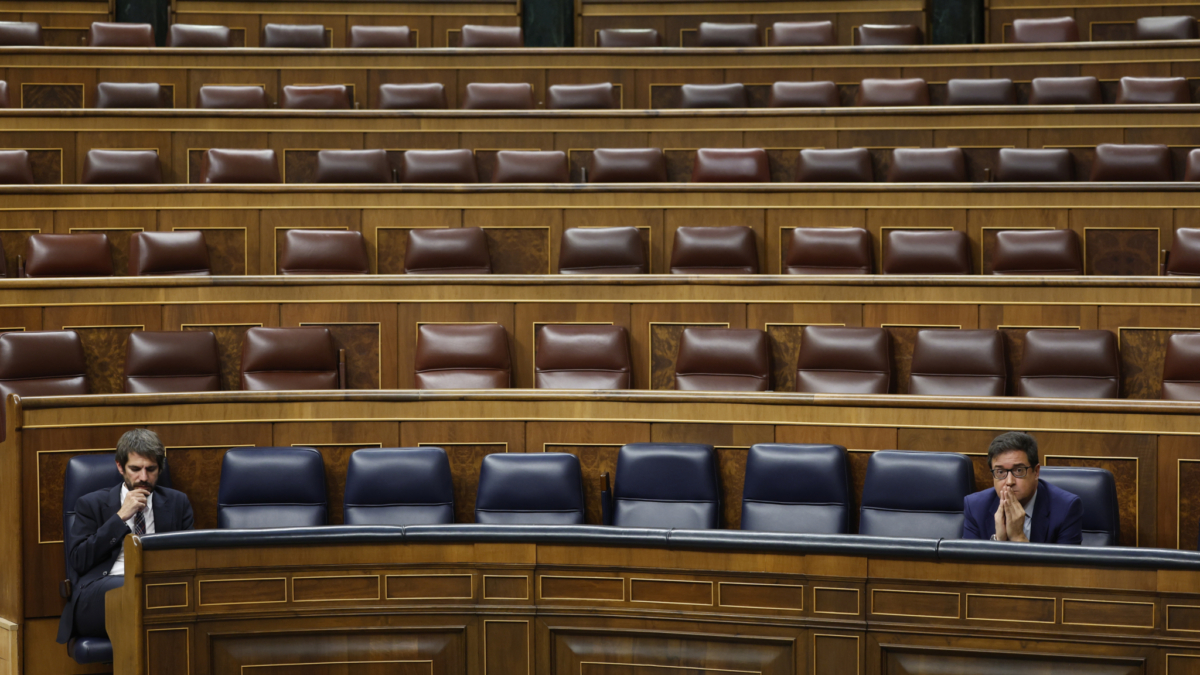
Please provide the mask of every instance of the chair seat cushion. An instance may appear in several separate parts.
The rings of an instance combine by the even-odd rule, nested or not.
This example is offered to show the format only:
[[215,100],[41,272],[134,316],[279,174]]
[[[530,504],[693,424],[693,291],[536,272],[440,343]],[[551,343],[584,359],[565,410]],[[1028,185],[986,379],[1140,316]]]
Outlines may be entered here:
[[108,638],[82,637],[73,640],[69,645],[69,654],[78,664],[111,663],[113,659],[112,643]]

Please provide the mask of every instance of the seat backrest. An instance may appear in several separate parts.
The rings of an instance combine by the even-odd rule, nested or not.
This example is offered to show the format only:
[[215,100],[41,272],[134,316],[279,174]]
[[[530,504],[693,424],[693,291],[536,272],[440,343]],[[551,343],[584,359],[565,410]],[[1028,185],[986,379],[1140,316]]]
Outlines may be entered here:
[[675,389],[685,391],[768,391],[770,383],[770,350],[766,333],[760,330],[745,329],[689,327],[684,329],[680,342],[675,368]]
[[109,150],[93,149],[88,151],[85,157],[81,180],[81,184],[158,184],[163,182],[161,165],[157,151],[151,150]]
[[1197,28],[1196,19],[1192,16],[1153,16],[1138,18],[1135,25],[1135,40],[1164,40],[1197,39]]
[[76,233],[72,234],[34,234],[27,239],[25,251],[24,276],[33,278],[40,277],[66,277],[109,276],[113,274],[111,250],[107,235],[100,233]]
[[1108,182],[1128,181],[1149,182],[1153,181],[1164,182],[1173,180],[1172,160],[1168,146],[1161,144],[1101,144],[1096,147],[1090,180]]
[[1119,383],[1119,360],[1116,339],[1109,330],[1070,330],[1036,329],[1026,332],[1022,359],[1017,374],[1017,396],[1030,397],[1069,398],[1117,398]]
[[416,389],[499,389],[511,387],[511,360],[506,329],[501,324],[431,324],[418,325],[414,364]]
[[127,344],[124,374],[124,393],[157,393],[219,391],[219,363],[217,340],[211,331],[184,330],[180,331],[137,331],[130,333]]
[[925,80],[920,78],[891,79],[877,78],[866,78],[861,81],[856,95],[855,106],[926,106],[930,105],[928,86]]
[[271,102],[264,88],[257,85],[208,85],[200,87],[197,98],[197,109],[266,109],[271,107]]
[[14,331],[0,334],[0,442],[5,437],[5,403],[9,394],[28,396],[82,395],[89,394],[85,358],[81,340],[75,331]]
[[623,446],[618,453],[613,499],[612,524],[619,527],[694,529],[715,529],[720,527],[720,492],[715,450],[711,445],[683,443],[634,443]]
[[749,106],[744,83],[728,83],[726,84],[684,84],[681,88],[681,100],[680,107],[685,109],[706,108],[744,108]]
[[275,149],[210,149],[205,152],[201,168],[200,183],[282,183]]
[[414,46],[410,28],[406,26],[384,26],[354,25],[349,28],[348,43],[348,48],[408,48]]
[[802,149],[798,154],[795,169],[795,182],[873,182],[874,176],[870,155],[866,148],[850,148],[846,149]]
[[157,83],[111,82],[100,82],[97,86],[97,95],[95,107],[99,109],[118,109],[159,108],[163,107],[162,87]]
[[1016,105],[1018,101],[1016,87],[1012,80],[1007,78],[989,79],[976,79],[956,78],[948,80],[946,105],[968,105],[973,106]]
[[333,390],[341,388],[338,352],[329,329],[324,327],[304,327],[288,328],[252,327],[245,333],[242,346],[241,375],[242,390],[261,391],[290,390]]
[[890,25],[872,24],[863,24],[854,28],[853,43],[859,46],[900,46],[919,45],[923,44],[923,37],[921,29],[917,25],[907,24]]
[[367,150],[320,150],[317,154],[316,176],[314,180],[318,183],[393,183],[393,172],[388,160],[387,151],[382,149],[369,149]]
[[444,109],[448,107],[443,83],[427,83],[380,84],[378,108],[386,110],[397,109],[406,110]]
[[799,108],[818,107],[841,107],[840,94],[836,83],[830,81],[796,82],[780,81],[772,84],[768,101],[768,107],[795,107]]
[[355,450],[351,455],[347,467],[344,497],[344,524],[349,525],[393,525],[398,526],[454,523],[454,494],[451,470],[446,453],[441,447],[412,447],[408,448],[366,448]]
[[460,47],[469,48],[518,48],[524,46],[522,29],[518,26],[503,26],[475,25],[467,24],[462,27],[461,34]]
[[1002,334],[997,330],[949,330],[925,329],[917,332],[911,365],[909,394],[933,396],[1005,396],[1007,381]]
[[87,45],[93,47],[153,47],[155,44],[153,27],[147,23],[123,23],[93,22],[90,26],[87,37]]
[[546,105],[547,109],[555,110],[562,109],[615,109],[620,107],[613,84],[609,82],[602,83],[571,85],[562,84],[558,85],[551,85],[548,89]]
[[476,501],[475,522],[482,524],[576,525],[585,523],[584,499],[581,468],[577,457],[567,453],[542,452],[538,453],[492,453],[483,458],[480,471]]
[[189,48],[224,48],[233,46],[232,30],[228,27],[220,25],[173,24],[169,27],[166,42],[166,47]]
[[746,226],[721,226],[717,227],[678,227],[675,233],[669,271],[673,274],[757,274],[759,269],[757,244],[754,231]]
[[0,23],[0,46],[44,46],[44,39],[40,24],[36,22],[5,21]]
[[[1194,228],[1179,228],[1174,231],[1172,244],[1166,267],[1166,276],[1200,276],[1200,229]],[[1199,158],[1200,153],[1196,153]]]
[[0,150],[0,185],[25,184],[34,184],[34,178],[31,161],[27,150]]
[[535,108],[535,104],[532,87],[529,83],[468,83],[465,88],[465,94],[461,107],[465,110],[526,110]]
[[809,534],[845,534],[849,532],[851,495],[845,447],[833,445],[784,444],[755,444],[747,452],[742,503],[741,529],[749,531],[767,531]]
[[1178,332],[1171,334],[1167,340],[1163,370],[1161,396],[1162,400],[1184,400],[1193,401],[1200,400],[1200,332]]
[[666,182],[668,178],[665,156],[660,148],[598,148],[592,151],[587,180],[593,183],[629,183]]
[[278,272],[283,275],[346,274],[370,274],[369,264],[364,237],[357,231],[294,229],[285,230],[278,256]]
[[138,232],[130,236],[128,266],[130,276],[168,275],[175,276],[207,276],[211,274],[209,255],[203,230],[159,232]]
[[323,460],[318,450],[301,447],[230,448],[223,457],[218,494],[218,529],[253,529],[324,526],[327,522],[327,500]]
[[998,155],[998,165],[995,175],[996,182],[1067,182],[1074,179],[1073,160],[1069,150],[1065,148],[1045,148],[1041,149],[1019,148],[1001,148]]
[[992,275],[1049,275],[1062,276],[1083,274],[1083,261],[1079,237],[1075,231],[1067,229],[1055,230],[1002,230],[997,233],[992,258]]
[[794,229],[788,248],[785,264],[785,274],[873,274],[873,258],[871,236],[865,228],[817,228],[802,227]]
[[888,333],[882,328],[815,326],[803,326],[797,364],[796,391],[804,393],[855,394],[888,394],[891,382],[890,341]]
[[261,46],[267,48],[299,48],[303,49],[322,48],[327,47],[325,26],[318,24],[306,24],[302,25],[267,23],[263,28]]
[[404,153],[400,174],[400,182],[407,183],[478,183],[478,175],[473,152],[468,149],[456,149],[452,150],[409,150]]
[[1037,43],[1078,42],[1080,37],[1075,19],[1069,16],[1064,17],[1016,19],[1012,22],[1012,34],[1014,43]]
[[1029,99],[1030,105],[1089,105],[1102,103],[1102,97],[1098,79],[1092,75],[1081,77],[1036,77],[1032,80]]
[[702,47],[756,47],[762,44],[760,32],[758,26],[752,23],[725,23],[703,22],[698,25],[697,36],[697,46]]
[[569,183],[568,157],[564,151],[528,151],[500,150],[495,155],[496,162],[492,178],[492,183]]
[[354,108],[349,89],[346,85],[336,84],[332,85],[287,85],[283,87],[280,102],[280,109],[327,110],[339,110],[350,109]]
[[1184,104],[1192,102],[1191,92],[1186,78],[1180,77],[1131,77],[1127,76],[1120,79],[1119,85],[1115,102],[1119,104],[1171,104],[1175,103]]
[[408,230],[404,266],[406,274],[490,274],[492,270],[489,255],[486,235],[480,227],[466,228],[421,228]]
[[612,325],[570,325],[545,324],[537,326],[535,338],[535,388],[558,389],[618,390],[631,388],[631,361],[626,327]]
[[6,81],[0,79],[0,108],[6,108],[10,107],[10,99],[8,91],[8,85]]
[[644,274],[648,272],[645,246],[637,227],[575,228],[564,229],[561,241],[559,260],[559,274]]
[[1040,470],[1040,480],[1080,497],[1083,508],[1082,533],[1082,545],[1086,547],[1118,546],[1120,539],[1120,526],[1119,505],[1114,476],[1107,469],[1091,467],[1057,467],[1043,466]]
[[887,177],[888,182],[931,183],[936,182],[964,182],[968,180],[963,152],[960,148],[898,148],[893,150],[891,163]]
[[812,21],[808,22],[775,22],[772,26],[769,36],[771,46],[831,46],[836,45],[837,41],[832,21]]
[[612,28],[597,30],[596,46],[604,48],[633,48],[656,47],[662,46],[661,36],[657,30],[652,28]]
[[964,520],[964,498],[974,491],[974,472],[971,462],[966,456],[956,453],[884,450],[873,453],[869,459],[863,489],[858,534],[872,536],[961,539]]
[[884,274],[973,274],[969,237],[963,232],[948,230],[889,230],[884,233],[884,255],[882,270]]
[[770,183],[771,179],[768,157],[766,151],[760,148],[701,148],[696,151],[691,179],[695,183]]

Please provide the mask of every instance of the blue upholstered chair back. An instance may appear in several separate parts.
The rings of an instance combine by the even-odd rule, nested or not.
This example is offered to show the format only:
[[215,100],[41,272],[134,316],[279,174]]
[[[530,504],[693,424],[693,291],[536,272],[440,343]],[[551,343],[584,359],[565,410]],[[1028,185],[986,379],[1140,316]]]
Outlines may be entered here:
[[475,519],[478,524],[572,525],[585,523],[584,498],[580,465],[576,456],[565,453],[525,453],[513,454],[498,453],[485,456],[481,468],[476,502]]
[[623,446],[618,454],[613,510],[613,524],[622,527],[696,529],[717,529],[720,525],[720,495],[715,451],[711,445],[679,443],[636,443]]
[[868,463],[862,496],[859,531],[863,535],[924,538],[961,538],[964,520],[964,498],[974,490],[974,474],[972,464],[966,456],[954,453],[888,450],[874,453]]
[[344,522],[348,525],[411,525],[446,524],[454,522],[454,493],[449,462],[444,449],[436,447],[415,447],[411,448],[369,448],[357,450],[351,455],[347,470],[344,498]]
[[850,513],[850,494],[845,447],[833,445],[791,444],[756,444],[748,451],[743,492],[741,526],[742,530],[785,532],[812,534],[844,534],[849,531]]
[[323,461],[319,452],[311,448],[293,447],[230,448],[223,457],[218,497],[218,527],[224,529],[251,529],[319,526],[327,524],[327,502]]

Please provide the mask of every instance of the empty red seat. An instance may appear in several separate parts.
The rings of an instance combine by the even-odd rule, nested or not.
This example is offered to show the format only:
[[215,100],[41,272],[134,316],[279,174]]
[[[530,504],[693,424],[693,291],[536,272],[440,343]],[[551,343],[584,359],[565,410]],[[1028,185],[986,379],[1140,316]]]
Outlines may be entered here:
[[554,389],[580,389],[599,390],[630,389],[632,373],[627,331],[623,326],[609,325],[567,325],[548,324],[537,326],[535,338],[535,388]]
[[800,227],[793,231],[785,261],[785,274],[873,274],[873,258],[871,237],[867,230],[860,228],[820,228]]
[[1166,400],[1180,400],[1195,401],[1200,400],[1200,332],[1178,332],[1170,334],[1166,346],[1162,378],[1161,399]]
[[645,245],[637,228],[633,227],[604,227],[600,228],[568,228],[564,230],[561,241],[559,260],[559,274],[644,274],[648,272],[645,249]]
[[1174,231],[1172,245],[1167,259],[1166,276],[1200,276],[1200,229],[1190,228],[1179,228]]
[[721,227],[679,227],[675,232],[669,271],[673,274],[757,274],[759,269],[758,253],[755,234],[751,228],[743,226]]
[[110,244],[107,235],[100,233],[80,233],[76,234],[33,234],[27,240],[20,276],[33,278],[48,277],[78,277],[111,276],[113,271]]
[[286,109],[327,110],[353,109],[353,103],[349,88],[345,85],[288,85],[283,87],[280,103],[280,107]]
[[751,23],[727,23],[701,22],[698,28],[697,35],[697,44],[701,47],[756,47],[762,44],[758,25]]
[[1059,276],[1083,274],[1083,261],[1079,238],[1074,230],[1002,230],[996,234],[996,241],[992,256],[992,275],[1054,275]]
[[511,387],[511,361],[506,330],[501,324],[445,324],[427,323],[418,325],[414,364],[416,389],[498,389]]
[[304,49],[323,48],[327,46],[325,26],[318,24],[305,24],[301,25],[268,23],[263,28],[261,46],[267,48],[297,48]]
[[777,22],[773,24],[770,33],[770,45],[775,46],[832,46],[837,44],[833,21],[813,21],[811,22]]
[[210,331],[185,330],[181,331],[136,331],[129,334],[127,345],[124,372],[124,393],[161,393],[215,391],[219,390],[219,369],[218,346],[214,333]]
[[469,25],[462,26],[460,46],[466,48],[518,48],[524,46],[522,29],[518,26],[505,26]]
[[162,171],[157,151],[151,150],[110,150],[92,149],[86,154],[81,179],[81,184],[162,184]]
[[1139,18],[1135,24],[1135,40],[1163,40],[1196,39],[1197,35],[1196,19],[1191,16],[1154,16]]
[[1187,80],[1182,77],[1165,77],[1161,78],[1153,77],[1121,77],[1116,100],[1117,104],[1152,104],[1191,103],[1192,99]]
[[952,230],[897,230],[885,230],[882,269],[884,274],[918,274],[927,275],[950,274],[966,275],[972,273],[970,243],[966,233]]
[[597,148],[592,152],[587,179],[590,183],[625,183],[666,182],[668,177],[665,156],[660,148]]
[[456,150],[410,150],[405,152],[400,172],[400,182],[407,183],[478,183],[478,175],[473,152],[467,149]]
[[771,179],[767,154],[762,148],[701,148],[696,151],[691,179],[695,183],[729,183],[733,182],[754,183],[769,183]]
[[965,158],[960,148],[896,148],[892,154],[892,159],[887,178],[888,182],[924,183],[945,182],[967,182]]
[[1172,162],[1169,148],[1165,145],[1157,144],[1101,144],[1096,147],[1090,178],[1091,181],[1114,182],[1135,181],[1140,182],[1163,182],[1173,180]]
[[633,48],[660,47],[662,43],[661,36],[657,30],[649,28],[635,29],[628,28],[624,29],[601,29],[597,31],[596,46],[606,48]]
[[1183,180],[1189,182],[1200,181],[1200,149],[1194,149],[1188,152],[1186,160],[1185,176]]
[[552,110],[563,109],[615,109],[620,107],[613,84],[608,82],[603,83],[572,85],[553,85],[549,87],[546,104],[547,108]]
[[911,365],[909,393],[913,395],[942,396],[1004,396],[1007,380],[1002,336],[999,330],[935,330],[925,329],[917,332]]
[[947,94],[946,105],[979,106],[1016,105],[1018,101],[1016,88],[1011,79],[1004,78],[988,79],[957,79],[950,79],[947,85]]
[[379,108],[384,110],[399,109],[423,110],[428,109],[444,109],[448,106],[443,83],[381,84],[379,90]]
[[271,102],[264,88],[257,85],[207,85],[200,87],[197,99],[197,108],[204,109],[266,109],[271,107]]
[[275,151],[268,149],[264,150],[246,149],[210,149],[205,152],[202,163],[199,183],[282,183]]
[[841,105],[840,95],[837,85],[830,81],[820,81],[816,82],[776,82],[772,85],[768,103],[768,107],[837,107]]
[[1073,180],[1073,159],[1069,151],[1064,148],[1030,149],[1024,148],[1002,148],[999,152],[995,177],[998,182],[1064,182]]
[[35,396],[87,395],[89,391],[85,354],[79,335],[74,331],[13,331],[0,334],[0,400],[6,403],[0,407],[0,441],[6,434],[5,410],[9,395]]
[[0,150],[0,185],[33,184],[34,178],[31,161],[27,150]]
[[869,153],[865,148],[851,148],[849,149],[804,149],[799,152],[795,168],[795,181],[802,182],[873,182],[874,178],[872,163]]
[[569,175],[567,155],[561,151],[522,151],[504,150],[496,153],[496,163],[492,178],[493,183],[569,183]]
[[251,327],[244,335],[242,346],[241,370],[241,389],[252,391],[307,390],[332,390],[345,388],[344,350],[338,350],[328,327],[299,327],[293,328]]
[[156,83],[129,83],[101,82],[97,86],[96,108],[101,109],[126,108],[134,109],[141,108],[158,108],[163,107],[162,86]]
[[425,228],[413,229],[408,232],[404,265],[406,274],[488,274],[492,272],[486,236],[480,227],[464,228]]
[[166,42],[166,47],[189,48],[225,48],[233,46],[232,32],[229,27],[220,25],[173,24],[169,27]]
[[361,233],[356,231],[299,229],[288,229],[280,246],[278,256],[278,272],[283,275],[366,274],[370,272],[365,241]]
[[408,48],[413,46],[411,30],[408,26],[386,26],[354,25],[349,28],[348,48]]
[[796,391],[804,393],[853,394],[888,394],[891,380],[890,341],[888,333],[883,328],[868,328],[820,326],[803,326],[797,364]]
[[1068,16],[1063,17],[1023,19],[1015,19],[1012,24],[1013,43],[1036,43],[1077,42],[1080,38],[1078,29],[1075,19]]
[[3,80],[0,80],[0,108],[6,108],[10,107],[10,100],[8,86],[7,82]]
[[183,276],[207,276],[211,274],[209,254],[203,232],[198,230],[188,231],[158,232],[138,232],[131,236],[129,246],[129,275],[134,276],[160,275]]
[[923,44],[922,32],[919,27],[909,24],[886,25],[878,24],[863,24],[854,28],[854,44],[861,46],[898,46],[919,45]]
[[742,83],[732,83],[728,84],[684,84],[681,88],[681,108],[689,109],[698,108],[746,108],[748,103],[745,87]]
[[37,22],[3,21],[0,25],[0,46],[44,46],[44,40],[41,26]]
[[1102,97],[1099,83],[1096,77],[1088,76],[1084,77],[1037,77],[1032,79],[1029,101],[1030,105],[1089,105],[1102,103]]
[[468,83],[465,89],[465,96],[461,107],[465,110],[526,110],[535,108],[535,104],[532,87],[529,83]]
[[856,97],[855,106],[926,106],[930,104],[928,88],[926,81],[920,78],[892,79],[868,78],[861,81]]
[[1017,395],[1027,397],[1076,398],[1117,398],[1119,383],[1119,358],[1115,336],[1108,330],[1069,330],[1036,329],[1026,332],[1022,359],[1017,374]]
[[388,160],[387,151],[380,149],[366,150],[322,150],[317,153],[317,161],[315,183],[393,183],[393,172]]
[[683,391],[768,391],[770,383],[770,368],[769,347],[766,332],[759,330],[743,329],[689,327],[683,331],[675,366],[675,389]]
[[87,37],[87,45],[93,47],[153,47],[155,43],[153,27],[147,23],[121,23],[93,22],[89,29]]

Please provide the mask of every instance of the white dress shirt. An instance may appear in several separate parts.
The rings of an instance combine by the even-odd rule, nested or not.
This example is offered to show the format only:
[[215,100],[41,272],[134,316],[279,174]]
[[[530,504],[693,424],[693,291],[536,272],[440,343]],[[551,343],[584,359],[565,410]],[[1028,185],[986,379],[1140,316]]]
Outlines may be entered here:
[[[146,523],[146,534],[155,532],[153,504],[153,492],[151,492],[147,498],[146,506],[143,512]],[[123,543],[122,550],[110,571],[109,575],[124,575],[124,562]],[[128,486],[123,483],[120,494],[120,503],[123,504],[129,492]],[[133,532],[136,513],[124,522]],[[1027,519],[1026,531],[1028,532],[1028,521]]]

